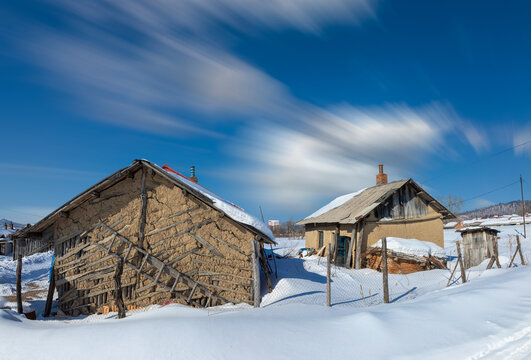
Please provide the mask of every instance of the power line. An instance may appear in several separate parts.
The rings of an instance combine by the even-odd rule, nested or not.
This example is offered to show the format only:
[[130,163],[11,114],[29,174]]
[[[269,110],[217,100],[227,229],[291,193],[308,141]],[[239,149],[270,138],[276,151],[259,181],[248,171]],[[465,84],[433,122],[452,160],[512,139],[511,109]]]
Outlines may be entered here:
[[[469,166],[477,164],[507,152],[515,149],[519,147],[524,146],[528,144],[531,144],[531,140],[529,140],[524,142],[505,149],[495,153],[489,155],[482,158],[477,159],[468,163],[461,165],[457,165],[460,166],[466,165]],[[434,176],[420,182],[421,183],[423,184],[439,178],[448,176],[451,175],[447,172],[446,171],[446,175],[438,176]]]
[[520,182],[518,179],[517,181],[516,181],[504,186],[496,188],[487,192],[483,193],[468,199],[464,200],[463,199],[463,203],[479,198],[491,193],[507,188]]

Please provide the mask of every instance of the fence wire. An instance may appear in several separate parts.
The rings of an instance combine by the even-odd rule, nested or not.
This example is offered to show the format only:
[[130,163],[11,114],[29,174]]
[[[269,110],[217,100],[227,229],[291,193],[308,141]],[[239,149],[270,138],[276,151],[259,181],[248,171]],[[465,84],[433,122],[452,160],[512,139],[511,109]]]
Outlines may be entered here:
[[[304,239],[293,239],[281,238],[278,245],[273,252],[267,251],[270,262],[274,254],[278,270],[278,278],[269,273],[273,286],[272,292],[262,286],[262,307],[283,305],[299,303],[325,306],[327,294],[327,258],[315,255],[305,256],[299,250],[304,247]],[[391,304],[410,300],[423,295],[462,284],[463,278],[456,247],[457,238],[447,240],[447,246],[438,258],[443,259],[446,267],[408,273],[389,273],[388,278],[389,299]],[[368,307],[384,303],[382,271],[365,268],[355,270],[331,264],[331,307]],[[516,234],[506,234],[498,239],[499,262],[502,269],[507,268],[514,257],[511,267],[522,266],[519,254],[516,254]],[[478,265],[464,270],[466,281],[473,281],[482,276],[488,271],[494,271],[498,268],[495,262],[491,269],[487,271],[488,258]],[[526,251],[527,244],[523,244],[524,261],[527,265],[529,261]],[[262,273],[262,285],[265,281],[265,277]],[[426,255],[419,252],[419,257]]]

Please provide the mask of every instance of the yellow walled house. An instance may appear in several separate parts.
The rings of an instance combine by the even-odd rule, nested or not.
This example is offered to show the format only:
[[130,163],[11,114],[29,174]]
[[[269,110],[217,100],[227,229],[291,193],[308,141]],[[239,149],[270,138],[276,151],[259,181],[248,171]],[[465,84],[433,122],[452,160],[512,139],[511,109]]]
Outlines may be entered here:
[[384,237],[392,237],[421,240],[431,242],[444,248],[443,227],[443,220],[455,218],[453,214],[411,179],[400,180],[387,183],[387,175],[383,173],[383,165],[379,165],[379,172],[376,177],[376,186],[338,197],[306,218],[298,222],[299,225],[305,225],[306,247],[320,249],[330,243],[335,264],[341,266],[362,268],[363,253],[371,246]]

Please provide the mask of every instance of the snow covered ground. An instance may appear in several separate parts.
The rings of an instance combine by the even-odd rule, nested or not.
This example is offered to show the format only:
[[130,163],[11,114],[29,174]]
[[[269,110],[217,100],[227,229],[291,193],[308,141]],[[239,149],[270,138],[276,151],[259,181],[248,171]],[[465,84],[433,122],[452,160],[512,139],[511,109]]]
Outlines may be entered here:
[[[389,280],[392,304],[381,304],[381,274],[372,270],[354,270],[333,268],[332,289],[332,308],[325,307],[326,265],[323,259],[315,256],[304,258],[276,258],[279,277],[271,294],[265,288],[261,309],[241,305],[207,310],[200,310],[177,305],[158,306],[129,312],[126,319],[116,320],[116,314],[96,315],[64,320],[46,320],[30,321],[10,310],[0,310],[0,332],[5,346],[0,347],[0,358],[20,359],[25,358],[54,359],[81,358],[132,358],[263,359],[319,359],[343,357],[370,357],[376,359],[393,358],[528,359],[531,355],[531,266],[521,266],[516,256],[517,267],[508,269],[510,253],[516,249],[515,230],[524,231],[519,225],[496,228],[501,231],[499,244],[502,269],[484,270],[487,262],[467,271],[468,283],[461,285],[460,280],[447,287],[449,270],[435,270],[406,275],[392,275]],[[37,283],[45,289],[50,263],[50,253],[26,259],[23,281]],[[14,275],[15,263],[3,257],[0,261],[1,295],[14,290]],[[298,249],[304,247],[304,240],[278,239],[279,244],[274,250],[278,256],[296,255]],[[454,230],[445,230],[445,251],[448,256],[455,256],[455,241],[460,237]],[[522,240],[525,257],[531,259],[531,245]]]

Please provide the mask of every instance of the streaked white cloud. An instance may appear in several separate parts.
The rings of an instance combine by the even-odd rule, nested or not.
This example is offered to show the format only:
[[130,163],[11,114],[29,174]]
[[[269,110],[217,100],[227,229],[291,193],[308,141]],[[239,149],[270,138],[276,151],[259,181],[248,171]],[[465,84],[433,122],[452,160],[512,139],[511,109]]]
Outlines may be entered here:
[[514,151],[516,155],[525,155],[531,157],[531,126],[522,129],[518,132],[514,134],[513,141]]
[[89,2],[67,1],[48,1],[58,19],[59,27],[20,20],[18,30],[6,32],[21,57],[44,70],[43,82],[68,94],[73,108],[87,118],[131,128],[178,137],[196,134],[214,136],[215,123],[221,119],[246,122],[268,119],[286,119],[297,102],[284,85],[259,69],[231,54],[227,46],[239,32],[272,31],[289,28],[304,32],[318,33],[329,24],[357,24],[360,20],[372,17],[373,0],[312,0],[276,1],[240,0],[212,1],[203,0],[159,1],[111,1],[98,0]]
[[250,143],[234,149],[234,153],[243,154],[252,165],[236,174],[240,178],[256,183],[262,191],[253,193],[263,203],[277,204],[294,211],[308,210],[336,196],[374,185],[379,163],[383,163],[391,181],[410,176],[428,158],[447,155],[446,147],[449,137],[457,137],[461,132],[460,127],[465,124],[448,105],[433,104],[415,109],[404,105],[375,108],[338,107],[328,112],[316,110],[311,117],[300,120],[306,126],[295,129],[275,125],[254,128],[246,137]]
[[13,176],[18,174],[27,177],[63,177],[67,176],[74,177],[100,176],[105,175],[99,172],[78,169],[62,168],[38,165],[21,164],[13,163],[0,163],[0,174],[7,174]]

